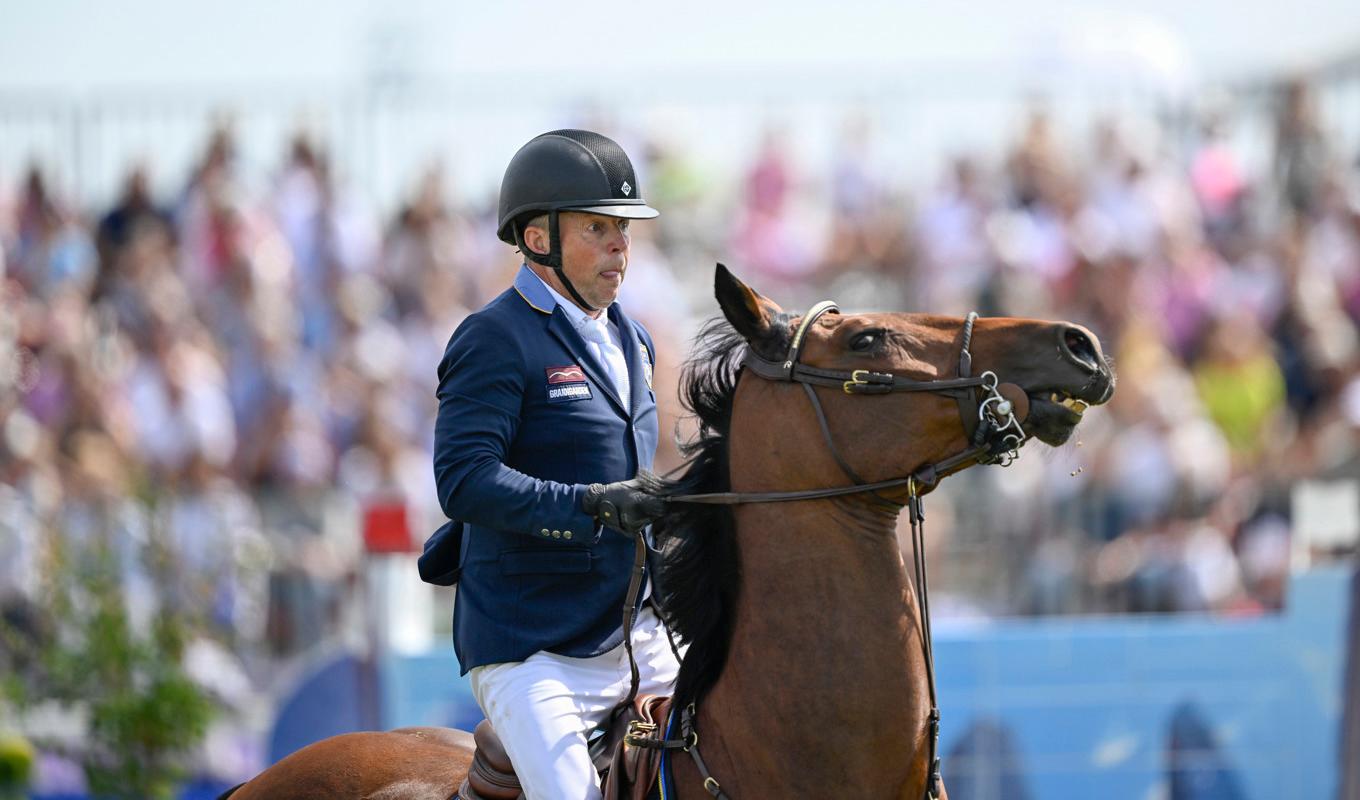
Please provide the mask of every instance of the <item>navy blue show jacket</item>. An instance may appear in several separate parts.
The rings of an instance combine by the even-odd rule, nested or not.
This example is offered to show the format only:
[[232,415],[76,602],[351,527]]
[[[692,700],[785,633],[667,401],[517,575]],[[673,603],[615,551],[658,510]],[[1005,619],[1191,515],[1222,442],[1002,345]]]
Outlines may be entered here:
[[606,313],[619,330],[630,377],[631,398],[619,398],[608,374],[539,278],[523,266],[513,287],[464,320],[451,337],[438,370],[438,408],[434,444],[434,469],[439,499],[446,516],[463,524],[461,551],[458,560],[457,585],[453,625],[454,647],[463,672],[484,664],[521,661],[541,649],[570,657],[589,657],[607,651],[622,641],[621,610],[635,548],[628,538],[601,528],[580,507],[586,484],[626,480],[651,467],[660,431],[652,385],[654,346],[645,328],[629,319],[615,302]]

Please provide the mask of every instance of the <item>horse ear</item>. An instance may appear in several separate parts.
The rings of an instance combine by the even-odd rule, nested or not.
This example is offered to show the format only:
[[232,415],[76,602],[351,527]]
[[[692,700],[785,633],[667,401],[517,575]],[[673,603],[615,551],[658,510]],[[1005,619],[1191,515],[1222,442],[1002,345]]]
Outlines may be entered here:
[[726,319],[748,342],[757,347],[772,336],[772,319],[783,310],[778,305],[754,291],[735,276],[723,264],[717,263],[715,273],[715,296]]

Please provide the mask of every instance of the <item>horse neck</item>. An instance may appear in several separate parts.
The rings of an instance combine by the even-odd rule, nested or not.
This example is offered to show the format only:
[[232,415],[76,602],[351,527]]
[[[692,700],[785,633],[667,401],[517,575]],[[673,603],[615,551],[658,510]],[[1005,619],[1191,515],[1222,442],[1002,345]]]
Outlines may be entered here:
[[[736,511],[742,583],[736,606],[731,645],[724,671],[701,707],[699,721],[705,754],[716,776],[739,786],[730,796],[896,796],[906,784],[914,782],[929,704],[916,602],[895,534],[896,515],[870,511],[861,499],[744,506]],[[857,788],[847,793],[847,775]]]

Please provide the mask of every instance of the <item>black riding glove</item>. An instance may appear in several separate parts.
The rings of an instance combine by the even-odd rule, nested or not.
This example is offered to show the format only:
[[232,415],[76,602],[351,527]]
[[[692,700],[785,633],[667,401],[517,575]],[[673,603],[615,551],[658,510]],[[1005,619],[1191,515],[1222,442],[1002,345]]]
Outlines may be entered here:
[[583,510],[608,527],[630,536],[635,535],[666,511],[667,501],[640,489],[640,480],[635,479],[607,484],[590,484],[582,501]]

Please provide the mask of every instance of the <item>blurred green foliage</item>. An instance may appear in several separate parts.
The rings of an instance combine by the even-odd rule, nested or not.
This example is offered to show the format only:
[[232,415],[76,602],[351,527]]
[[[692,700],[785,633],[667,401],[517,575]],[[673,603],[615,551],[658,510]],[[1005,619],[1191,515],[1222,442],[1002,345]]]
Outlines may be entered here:
[[[188,759],[203,739],[217,708],[212,700],[186,673],[182,660],[192,624],[185,611],[163,596],[149,619],[137,624],[128,611],[116,551],[106,539],[78,547],[53,536],[37,620],[31,612],[16,626],[13,614],[0,619],[0,638],[9,654],[0,689],[0,699],[21,711],[50,702],[77,713],[84,727],[80,743],[35,741],[42,749],[52,748],[77,760],[83,768],[92,795],[103,798],[150,800],[173,797],[176,786],[188,776]],[[172,585],[173,560],[153,543],[142,548],[141,557],[159,587]]]
[[24,789],[28,786],[32,776],[35,755],[32,746],[24,737],[12,732],[0,732],[0,800],[16,800],[25,796]]

